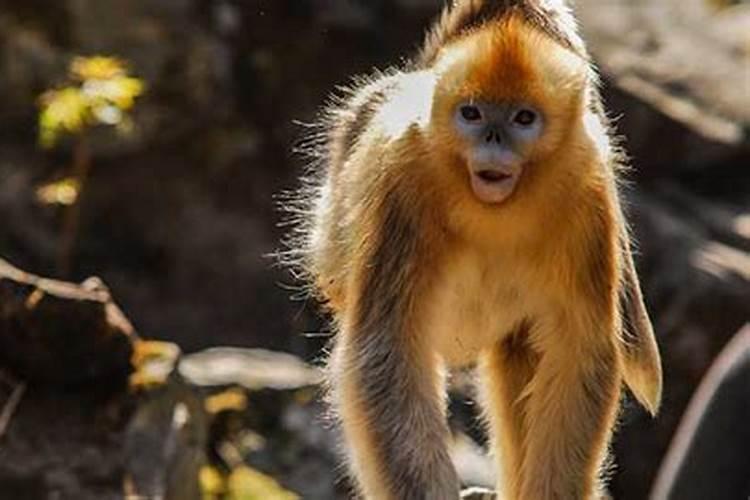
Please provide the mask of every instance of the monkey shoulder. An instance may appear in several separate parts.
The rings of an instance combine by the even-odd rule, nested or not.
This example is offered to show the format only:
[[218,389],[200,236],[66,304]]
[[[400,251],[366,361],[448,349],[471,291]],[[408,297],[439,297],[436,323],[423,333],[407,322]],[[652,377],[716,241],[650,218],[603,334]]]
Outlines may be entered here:
[[329,133],[332,160],[346,161],[358,149],[366,148],[373,142],[378,142],[378,148],[394,144],[407,137],[411,141],[426,127],[429,120],[432,98],[433,78],[428,72],[390,70],[382,72],[375,72],[372,76],[355,78],[353,86],[345,90],[344,96],[337,99],[336,104],[329,109],[330,120]]
[[396,72],[377,72],[370,76],[355,78],[351,86],[340,89],[340,95],[333,96],[331,105],[327,108],[326,112],[329,141],[329,154],[331,162],[342,161],[348,157],[370,125],[374,116],[392,91],[397,82],[398,76]]

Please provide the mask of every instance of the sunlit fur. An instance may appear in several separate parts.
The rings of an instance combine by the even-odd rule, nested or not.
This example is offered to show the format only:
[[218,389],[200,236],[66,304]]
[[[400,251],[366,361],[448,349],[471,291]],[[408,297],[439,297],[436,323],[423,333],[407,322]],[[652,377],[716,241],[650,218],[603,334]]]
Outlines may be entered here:
[[[359,491],[370,500],[456,500],[459,482],[448,457],[450,436],[445,420],[443,368],[477,363],[494,451],[502,465],[500,486],[505,500],[592,499],[602,494],[601,474],[624,380],[650,412],[657,410],[661,384],[659,360],[630,255],[629,242],[617,196],[613,154],[585,55],[558,42],[512,11],[454,37],[434,54],[428,65],[406,72],[392,71],[360,84],[342,106],[332,109],[328,123],[325,175],[313,190],[311,215],[303,226],[303,265],[321,298],[327,302],[338,331],[329,364],[330,399],[342,422],[350,467]],[[468,101],[527,102],[544,115],[543,135],[523,153],[524,169],[514,194],[497,205],[482,203],[472,191],[464,154],[467,146],[452,124],[457,103]],[[625,318],[630,327],[627,336],[622,327]]]

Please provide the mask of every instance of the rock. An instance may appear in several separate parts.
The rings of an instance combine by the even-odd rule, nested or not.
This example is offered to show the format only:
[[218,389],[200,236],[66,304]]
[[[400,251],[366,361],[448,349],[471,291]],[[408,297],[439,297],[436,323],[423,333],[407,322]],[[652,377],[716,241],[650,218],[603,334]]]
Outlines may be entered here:
[[[227,487],[245,491],[271,491],[275,481],[245,464],[256,464],[299,491],[320,498],[335,498],[335,469],[331,435],[318,419],[319,407],[314,400],[321,373],[292,355],[252,349],[216,348],[183,357],[175,344],[140,339],[102,281],[92,278],[77,284],[41,278],[22,271],[0,259],[0,346],[4,347],[0,361],[0,449],[15,459],[0,464],[0,488],[18,498],[42,498],[50,495],[83,500],[108,500],[127,496],[173,500],[202,500],[201,471],[210,462],[226,469]],[[297,498],[277,485],[278,498]],[[215,394],[229,386],[227,394]]]
[[[100,500],[121,498],[123,490],[150,497],[177,500],[201,500],[197,473],[205,458],[207,426],[200,395],[177,379],[169,380],[180,351],[175,345],[141,340],[100,279],[90,278],[79,284],[47,279],[24,272],[0,259],[0,427],[0,450],[14,459],[0,463],[0,487],[3,493],[12,492],[13,498],[35,498],[52,497]],[[129,379],[139,390],[138,395],[126,391]],[[6,397],[6,386],[12,389]]]
[[315,369],[295,356],[261,349],[223,348],[212,348],[183,357],[179,365],[179,374],[195,386],[206,387],[216,387],[238,385],[250,390],[268,389],[281,390],[288,390],[314,386],[320,383],[322,378],[321,372]]
[[747,421],[750,416],[750,395],[748,382],[750,378],[750,323],[733,337],[715,360],[692,397],[673,438],[651,493],[652,499],[693,499],[716,498],[720,499],[743,498],[748,494],[747,472],[750,468],[750,463],[747,451],[750,435],[746,432]]
[[[336,472],[339,465],[336,434],[323,416],[325,412],[320,402],[321,372],[293,355],[260,349],[213,348],[187,355],[181,360],[177,372],[182,379],[205,394],[211,395],[207,400],[208,406],[218,408],[210,427],[210,447],[213,464],[224,470],[235,470],[240,467],[249,466],[276,479],[283,486],[305,498],[322,499],[345,498],[347,489]],[[239,405],[238,390],[245,392],[244,403]]]
[[[128,415],[131,402],[123,395],[102,399],[101,395],[44,391],[31,387],[24,395],[5,432],[0,438],[0,453],[7,458],[0,462],[0,497],[11,499],[69,498],[79,500],[114,500],[122,498],[122,429]],[[0,405],[5,403],[0,397]]]
[[708,164],[735,159],[738,148],[744,148],[746,159],[750,148],[750,93],[747,88],[747,70],[750,60],[748,31],[732,28],[750,22],[750,9],[745,6],[722,10],[704,0],[663,0],[652,2],[577,0],[575,4],[585,38],[606,79],[615,89],[610,95],[612,115],[620,117],[618,128],[628,136],[628,148],[641,165],[667,171],[696,169]]
[[162,498],[166,500],[201,500],[202,496],[199,481],[201,467],[206,464],[206,453],[208,442],[208,422],[202,399],[192,388],[177,380],[173,380],[162,386],[150,391],[139,398],[137,409],[129,421],[123,441],[125,473],[124,485],[126,495],[149,498]]
[[617,499],[646,498],[660,461],[692,393],[711,363],[734,333],[748,321],[748,305],[750,301],[750,236],[743,228],[742,222],[747,215],[747,190],[736,189],[738,181],[709,175],[709,181],[717,185],[727,182],[736,187],[728,188],[732,195],[712,195],[707,182],[700,183],[701,196],[683,184],[666,181],[629,193],[638,250],[638,263],[647,304],[651,312],[661,353],[664,373],[664,392],[661,411],[656,419],[650,418],[631,401],[626,404],[614,444],[617,467],[612,483],[612,494]]

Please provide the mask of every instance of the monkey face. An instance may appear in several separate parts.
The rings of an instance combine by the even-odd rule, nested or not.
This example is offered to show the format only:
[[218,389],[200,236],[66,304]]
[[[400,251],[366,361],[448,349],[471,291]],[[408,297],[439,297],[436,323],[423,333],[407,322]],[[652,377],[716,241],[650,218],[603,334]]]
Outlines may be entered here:
[[436,149],[440,149],[443,156],[457,158],[457,170],[467,182],[474,197],[484,204],[497,205],[519,196],[529,183],[533,184],[559,166],[554,160],[568,143],[567,139],[582,123],[587,75],[587,62],[525,24],[523,20],[511,17],[476,32],[469,33],[441,51],[433,68],[437,78],[432,107],[431,134]]
[[466,145],[463,156],[469,171],[472,189],[477,198],[486,203],[501,203],[513,193],[523,171],[525,151],[541,136],[544,126],[544,119],[540,111],[528,104],[516,103],[492,104],[494,103],[469,101],[457,104],[454,114],[456,132],[466,140]]

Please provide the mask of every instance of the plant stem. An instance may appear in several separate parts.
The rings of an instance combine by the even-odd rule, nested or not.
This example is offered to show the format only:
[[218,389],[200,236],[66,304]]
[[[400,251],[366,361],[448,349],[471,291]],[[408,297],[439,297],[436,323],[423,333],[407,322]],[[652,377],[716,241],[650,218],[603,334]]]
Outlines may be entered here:
[[78,193],[73,203],[65,210],[62,228],[60,248],[57,266],[60,277],[68,277],[72,268],[73,255],[79,231],[82,198],[84,194],[86,183],[92,167],[92,160],[85,134],[81,134],[73,146],[72,175],[78,185]]

